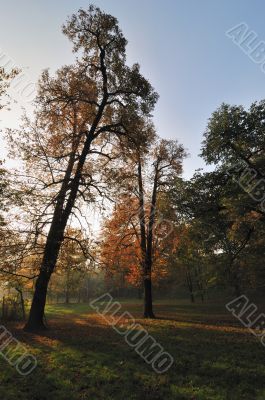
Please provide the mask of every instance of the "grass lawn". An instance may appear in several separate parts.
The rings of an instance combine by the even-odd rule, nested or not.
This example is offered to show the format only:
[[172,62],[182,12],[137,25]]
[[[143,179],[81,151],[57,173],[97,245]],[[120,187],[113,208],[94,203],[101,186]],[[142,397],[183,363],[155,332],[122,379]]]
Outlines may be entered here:
[[7,400],[98,400],[169,400],[173,399],[206,400],[256,400],[265,400],[265,349],[260,342],[238,323],[236,319],[227,312],[223,303],[204,305],[192,305],[187,302],[160,302],[155,305],[157,320],[141,320],[141,304],[137,301],[123,302],[122,311],[130,311],[138,321],[174,358],[174,363],[167,373],[157,375],[126,342],[123,337],[119,336],[105,320],[90,309],[87,304],[64,306],[66,305],[47,306],[46,314],[51,329],[41,335],[26,333],[20,330],[22,323],[10,323],[5,325],[17,339],[21,341],[38,360],[38,366],[29,376],[23,377],[0,356],[0,399]]

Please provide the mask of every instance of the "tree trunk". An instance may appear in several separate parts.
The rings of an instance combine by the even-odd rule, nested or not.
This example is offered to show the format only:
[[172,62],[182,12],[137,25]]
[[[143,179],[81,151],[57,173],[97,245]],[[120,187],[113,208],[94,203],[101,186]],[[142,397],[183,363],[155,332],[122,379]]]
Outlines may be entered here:
[[204,286],[202,276],[201,266],[200,265],[194,270],[196,271],[197,279],[197,285],[200,295],[202,303],[204,303]]
[[158,178],[158,162],[155,168],[155,174],[152,195],[147,232],[146,249],[145,259],[144,278],[144,318],[156,318],[153,312],[152,295],[152,277],[153,255],[153,233],[155,221],[156,203],[157,198]]
[[23,330],[30,331],[35,331],[47,329],[47,328],[44,322],[44,312],[46,300],[47,290],[50,277],[45,271],[41,270],[40,274],[37,279],[36,286],[34,294],[30,312],[28,321]]
[[21,305],[22,311],[22,317],[24,321],[26,318],[25,305],[23,293],[22,289],[16,288],[17,292],[19,293]]
[[28,321],[23,330],[30,331],[42,330],[47,328],[44,321],[44,313],[46,301],[48,286],[50,279],[56,265],[61,245],[63,241],[65,228],[68,218],[63,221],[58,221],[58,215],[55,215],[48,236],[44,252],[42,263],[40,269],[40,273],[36,281],[35,290],[31,307]]
[[65,304],[69,304],[69,292],[68,288],[66,288],[65,299]]
[[150,277],[146,277],[145,279],[144,277],[144,317],[147,318],[155,318],[155,316],[153,312],[152,292],[152,282]]
[[192,292],[190,295],[191,302],[194,303],[195,303],[195,300],[194,295]]

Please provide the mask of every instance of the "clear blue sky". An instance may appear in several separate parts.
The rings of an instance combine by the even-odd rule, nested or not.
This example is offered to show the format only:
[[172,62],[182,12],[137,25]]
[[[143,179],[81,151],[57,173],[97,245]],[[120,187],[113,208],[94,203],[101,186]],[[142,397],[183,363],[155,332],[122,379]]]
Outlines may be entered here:
[[[223,102],[248,106],[251,102],[265,98],[265,74],[224,34],[228,29],[243,21],[258,34],[258,38],[265,41],[265,2],[261,0],[141,0],[99,0],[92,2],[117,17],[125,36],[128,40],[128,63],[139,62],[143,73],[151,82],[161,96],[154,115],[158,132],[162,137],[178,138],[189,151],[191,156],[185,163],[185,176],[191,176],[195,169],[204,166],[198,155],[203,133],[208,119],[213,111]],[[36,81],[42,69],[49,67],[52,71],[64,64],[72,62],[71,46],[61,32],[61,26],[67,16],[75,12],[81,7],[86,8],[90,2],[79,0],[10,0],[1,3],[0,28],[1,36],[0,49],[13,59],[16,65],[24,68],[30,80]],[[1,126],[17,126],[22,100],[12,110],[1,114]]]

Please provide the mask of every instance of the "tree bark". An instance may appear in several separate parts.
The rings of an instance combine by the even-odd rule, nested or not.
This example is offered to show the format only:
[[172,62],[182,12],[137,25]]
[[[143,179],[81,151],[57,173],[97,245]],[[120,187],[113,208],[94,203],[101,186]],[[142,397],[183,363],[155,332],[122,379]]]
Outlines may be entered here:
[[145,279],[144,277],[144,317],[147,318],[155,318],[155,316],[153,312],[152,290],[152,282],[150,277],[146,277]]
[[157,199],[158,177],[158,161],[155,168],[155,174],[152,195],[148,226],[147,234],[146,247],[145,269],[144,284],[145,293],[144,316],[146,318],[156,318],[153,312],[152,289],[152,276],[153,254],[153,237],[155,220],[156,204]]
[[140,240],[142,259],[143,277],[144,295],[144,318],[156,318],[153,312],[152,295],[152,277],[151,277],[153,258],[153,232],[155,219],[156,203],[157,198],[158,178],[158,164],[156,164],[154,182],[153,186],[151,204],[149,218],[148,223],[148,227],[146,230],[146,217],[144,203],[144,194],[142,174],[142,169],[141,158],[139,154],[138,161],[138,179],[139,201],[139,218],[140,226],[141,242]]
[[46,271],[42,270],[36,282],[36,286],[34,294],[30,312],[28,321],[24,328],[25,331],[34,331],[43,330],[47,329],[47,328],[44,322],[44,312],[46,300],[47,290],[50,277],[47,275]]
[[22,311],[22,317],[24,321],[26,318],[25,305],[23,293],[22,289],[18,288],[16,288],[17,292],[19,293],[21,305]]

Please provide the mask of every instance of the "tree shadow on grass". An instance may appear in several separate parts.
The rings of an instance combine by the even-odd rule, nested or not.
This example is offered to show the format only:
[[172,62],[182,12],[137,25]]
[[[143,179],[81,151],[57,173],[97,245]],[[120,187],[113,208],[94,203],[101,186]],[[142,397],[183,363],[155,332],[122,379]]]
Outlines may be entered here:
[[[22,378],[14,375],[14,369],[8,366],[3,377],[0,393],[5,389],[5,396],[0,397],[6,400],[22,399],[27,400],[44,400],[48,399],[65,400],[97,399],[122,400],[188,399],[209,400],[213,399],[244,400],[255,400],[264,389],[265,374],[264,361],[264,349],[258,341],[248,333],[241,334],[231,327],[202,324],[195,321],[191,324],[167,317],[160,320],[140,320],[143,326],[174,358],[174,365],[163,375],[156,374],[133,349],[128,346],[123,337],[119,336],[105,321],[95,313],[80,317],[72,315],[65,318],[56,318],[49,321],[51,329],[39,334],[29,334],[20,330],[22,324],[10,324],[10,331],[35,354],[38,360],[38,368],[28,377]],[[11,381],[15,382],[16,389],[12,386]]]

